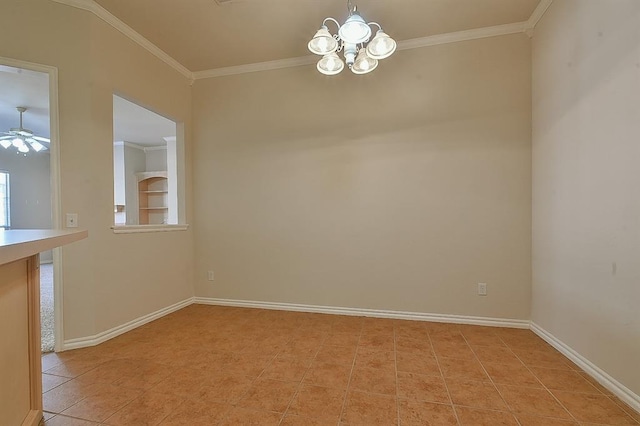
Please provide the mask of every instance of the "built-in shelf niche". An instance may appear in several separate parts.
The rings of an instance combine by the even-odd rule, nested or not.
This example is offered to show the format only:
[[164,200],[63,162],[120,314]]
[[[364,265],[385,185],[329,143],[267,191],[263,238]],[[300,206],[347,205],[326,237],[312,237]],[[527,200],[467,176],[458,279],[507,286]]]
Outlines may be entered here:
[[167,224],[169,207],[168,198],[168,180],[166,171],[152,171],[150,172],[142,172],[136,173],[138,184],[138,196],[139,224],[143,225],[152,224]]

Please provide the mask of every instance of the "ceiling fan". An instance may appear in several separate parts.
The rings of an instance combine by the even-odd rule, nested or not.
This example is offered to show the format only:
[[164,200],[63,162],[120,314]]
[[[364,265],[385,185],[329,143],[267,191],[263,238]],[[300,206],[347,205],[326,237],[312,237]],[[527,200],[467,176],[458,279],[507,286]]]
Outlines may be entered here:
[[4,134],[6,136],[0,136],[0,145],[6,149],[12,146],[18,149],[18,152],[25,154],[32,150],[36,152],[49,149],[48,147],[42,144],[50,144],[50,139],[34,135],[34,132],[23,127],[23,113],[28,109],[25,107],[18,107],[16,108],[20,115],[20,123],[18,128],[10,128],[8,132],[0,132],[0,134]]

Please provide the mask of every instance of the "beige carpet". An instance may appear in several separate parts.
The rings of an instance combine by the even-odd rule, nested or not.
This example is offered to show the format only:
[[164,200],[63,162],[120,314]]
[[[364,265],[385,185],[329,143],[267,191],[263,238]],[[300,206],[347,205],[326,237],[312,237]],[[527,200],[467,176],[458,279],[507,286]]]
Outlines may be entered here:
[[42,339],[41,343],[42,353],[54,351],[54,307],[53,284],[53,264],[42,264],[40,267],[40,291],[41,313],[41,333]]

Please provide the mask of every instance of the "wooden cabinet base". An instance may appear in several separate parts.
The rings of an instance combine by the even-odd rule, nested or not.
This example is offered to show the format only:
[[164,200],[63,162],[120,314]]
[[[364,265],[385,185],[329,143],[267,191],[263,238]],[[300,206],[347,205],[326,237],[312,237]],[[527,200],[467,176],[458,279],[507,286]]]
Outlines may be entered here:
[[42,390],[39,299],[40,295],[39,278],[39,255],[32,256],[0,266],[0,340],[2,344],[0,351],[0,376],[5,384],[11,384],[0,388],[0,425],[38,425],[42,417]]
[[31,410],[27,416],[22,424],[22,426],[35,426],[44,425],[44,422],[42,410]]

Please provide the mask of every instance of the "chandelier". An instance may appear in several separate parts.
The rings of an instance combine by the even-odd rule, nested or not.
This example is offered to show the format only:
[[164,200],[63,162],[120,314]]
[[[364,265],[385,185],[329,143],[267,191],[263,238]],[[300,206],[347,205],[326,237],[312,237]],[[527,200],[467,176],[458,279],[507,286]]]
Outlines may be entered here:
[[19,128],[10,128],[8,132],[0,132],[0,134],[4,134],[6,136],[0,136],[0,144],[3,148],[8,149],[13,146],[21,153],[25,155],[32,150],[36,152],[48,149],[43,143],[50,143],[49,139],[43,137],[35,136],[33,131],[23,128],[23,113],[28,109],[25,107],[18,107],[16,108],[20,115]]
[[[349,15],[342,26],[336,19],[329,17],[325,18],[322,25],[308,45],[309,51],[322,57],[317,64],[318,71],[326,75],[336,75],[343,70],[346,64],[354,74],[365,74],[374,70],[378,65],[378,61],[388,57],[396,51],[397,43],[383,31],[381,26],[375,22],[366,22],[359,13],[356,6],[351,7],[351,1],[347,0]],[[326,24],[330,21],[338,26],[338,34],[331,35]],[[372,34],[371,26],[379,27],[374,37],[370,40]],[[343,52],[345,62],[338,56],[337,52]]]

